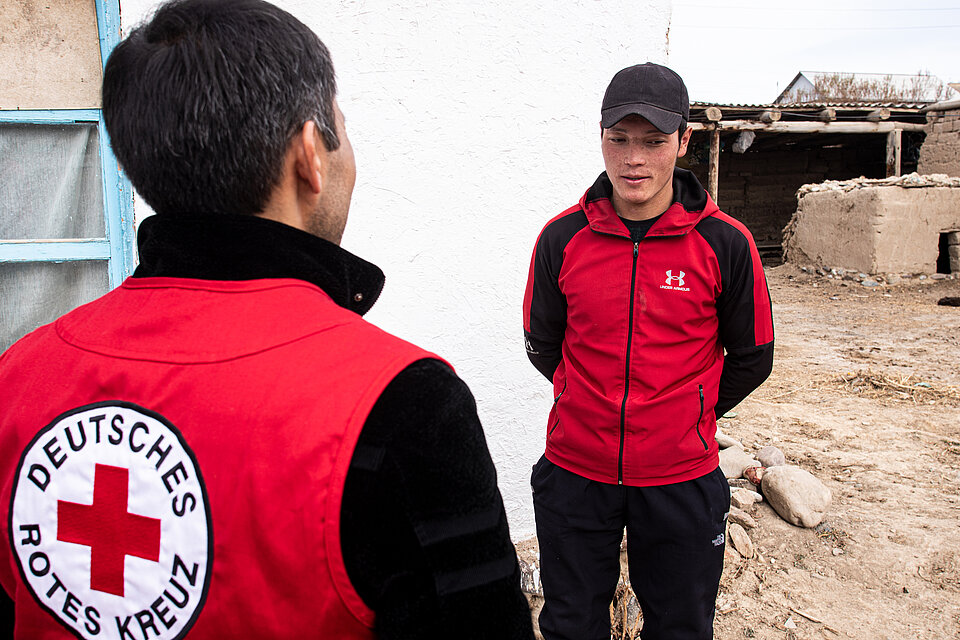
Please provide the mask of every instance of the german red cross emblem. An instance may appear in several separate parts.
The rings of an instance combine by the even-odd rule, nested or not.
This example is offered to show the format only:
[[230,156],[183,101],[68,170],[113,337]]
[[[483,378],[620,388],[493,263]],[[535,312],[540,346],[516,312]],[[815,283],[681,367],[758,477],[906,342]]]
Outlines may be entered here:
[[21,576],[40,605],[79,638],[150,639],[181,639],[193,625],[205,601],[212,565],[212,528],[205,486],[196,459],[178,429],[160,415],[131,403],[112,402],[90,405],[64,413],[39,432],[23,453],[14,481],[9,527],[10,540]]

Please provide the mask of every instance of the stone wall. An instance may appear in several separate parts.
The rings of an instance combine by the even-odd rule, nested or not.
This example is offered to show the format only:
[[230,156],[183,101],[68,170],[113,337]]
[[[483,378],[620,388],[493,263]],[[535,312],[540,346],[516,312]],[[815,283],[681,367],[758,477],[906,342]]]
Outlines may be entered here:
[[[950,258],[960,251],[955,243],[960,226],[960,179],[941,175],[921,176],[914,173],[908,176],[879,180],[830,181],[815,185],[806,185],[799,191],[797,211],[784,233],[784,256],[792,263],[849,268],[868,273],[936,273],[942,244],[946,244]],[[952,272],[957,272],[959,255],[949,263]]]
[[946,174],[952,176],[960,176],[960,108],[950,111],[930,113],[933,120],[928,126],[927,136],[921,148],[918,168],[918,172],[922,174]]

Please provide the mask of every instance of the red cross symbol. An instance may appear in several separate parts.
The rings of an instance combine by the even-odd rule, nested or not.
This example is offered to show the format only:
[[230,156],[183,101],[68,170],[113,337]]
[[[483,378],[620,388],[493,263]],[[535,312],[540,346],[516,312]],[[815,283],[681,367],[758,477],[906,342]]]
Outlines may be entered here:
[[65,542],[89,546],[91,550],[91,565],[90,588],[120,596],[124,596],[124,563],[126,554],[157,562],[159,558],[161,520],[129,513],[127,509],[128,501],[128,469],[100,464],[96,464],[95,473],[93,505],[86,505],[58,500],[58,540]]

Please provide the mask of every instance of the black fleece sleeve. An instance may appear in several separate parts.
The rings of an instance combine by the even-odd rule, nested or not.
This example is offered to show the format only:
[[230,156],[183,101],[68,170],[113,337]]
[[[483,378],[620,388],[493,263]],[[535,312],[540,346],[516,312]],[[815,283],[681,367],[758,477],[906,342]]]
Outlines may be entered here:
[[520,588],[519,570],[496,477],[471,392],[449,367],[436,360],[420,360],[402,371],[383,392],[364,425],[346,478],[341,515],[342,548],[347,572],[359,595],[376,614],[376,631],[380,639],[423,638],[449,638],[453,629],[458,639],[484,638],[533,639],[530,611]]
[[565,248],[568,242],[588,224],[583,211],[574,211],[552,220],[543,230],[536,243],[531,262],[523,301],[525,346],[528,358],[541,374],[552,382],[554,374],[562,359],[561,349],[567,322],[567,302],[559,283]]
[[12,599],[1,586],[0,589],[0,640],[12,639],[14,628],[14,603]]
[[533,257],[525,294],[524,307],[524,342],[528,358],[539,372],[551,381],[562,359],[561,347],[566,324],[566,299],[559,287],[558,280],[559,267],[557,258],[551,250],[549,234],[545,231],[538,240]]
[[553,377],[562,359],[561,350],[561,344],[543,341],[526,335],[525,340],[525,346],[528,358],[537,370],[549,381],[553,382]]
[[772,309],[762,265],[753,238],[745,227],[730,217],[706,219],[697,229],[714,249],[721,272],[721,292],[716,303],[720,340],[726,352],[719,385],[715,414],[718,418],[741,402],[768,377],[772,369],[774,348]]
[[725,413],[733,408],[764,382],[772,370],[774,351],[774,344],[770,342],[762,346],[734,351],[728,351],[725,356],[719,385],[718,400],[714,410],[716,418],[722,417]]

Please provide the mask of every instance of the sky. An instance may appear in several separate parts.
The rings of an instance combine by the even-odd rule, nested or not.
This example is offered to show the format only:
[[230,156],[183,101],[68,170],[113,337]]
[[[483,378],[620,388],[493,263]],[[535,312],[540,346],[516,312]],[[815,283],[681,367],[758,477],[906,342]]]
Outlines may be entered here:
[[932,0],[855,2],[850,0],[806,0],[788,3],[782,0],[674,0],[669,40],[669,65],[685,79],[692,101],[732,104],[772,103],[799,71],[898,74],[931,73],[946,82],[960,82],[960,0]]

